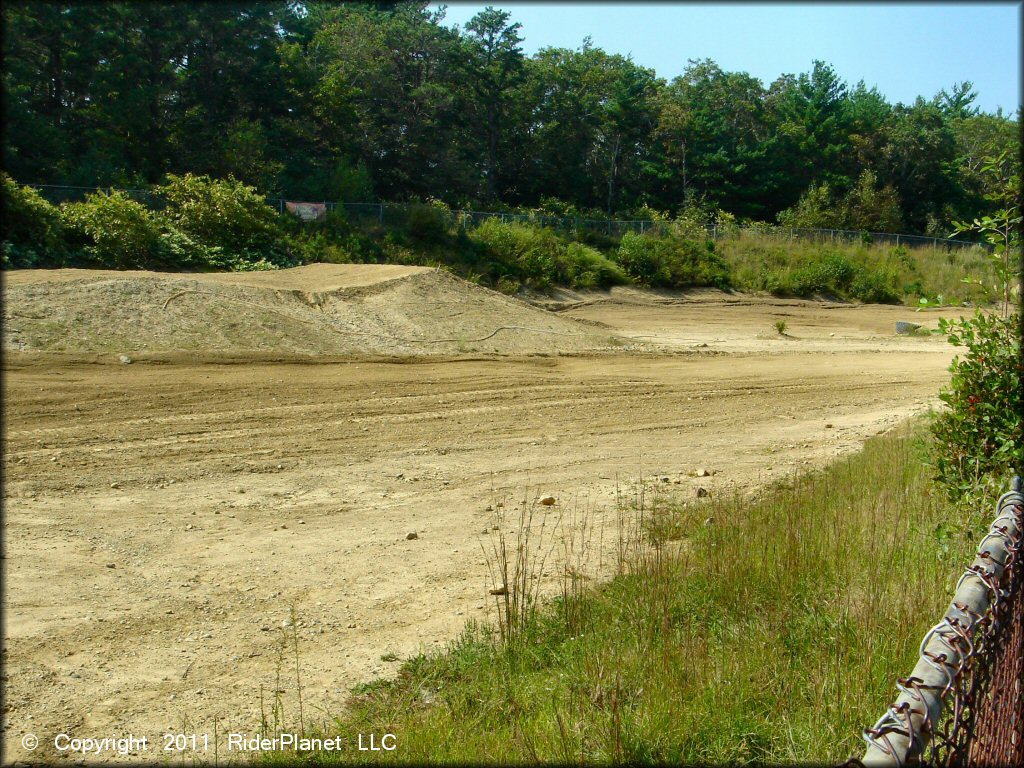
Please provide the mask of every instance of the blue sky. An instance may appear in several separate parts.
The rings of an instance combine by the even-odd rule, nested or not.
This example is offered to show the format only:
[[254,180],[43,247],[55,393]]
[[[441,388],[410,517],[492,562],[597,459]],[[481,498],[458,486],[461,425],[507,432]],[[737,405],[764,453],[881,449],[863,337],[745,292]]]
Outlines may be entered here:
[[[927,98],[959,81],[970,80],[979,94],[975,104],[990,113],[999,106],[1012,115],[1020,102],[1020,3],[740,3],[492,2],[492,6],[511,12],[513,21],[522,23],[523,48],[528,55],[546,46],[577,48],[588,34],[597,46],[611,53],[632,54],[633,60],[669,80],[682,72],[689,59],[710,58],[727,71],[744,71],[770,84],[779,74],[809,72],[814,59],[826,60],[850,86],[862,79],[879,90],[890,102],[912,103],[919,94]],[[451,2],[443,24],[461,26],[488,3]]]

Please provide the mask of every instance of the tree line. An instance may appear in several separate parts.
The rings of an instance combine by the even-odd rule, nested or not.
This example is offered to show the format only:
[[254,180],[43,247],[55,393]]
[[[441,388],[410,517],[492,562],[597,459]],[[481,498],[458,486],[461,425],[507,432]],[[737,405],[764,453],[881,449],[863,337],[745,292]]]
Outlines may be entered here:
[[[829,64],[816,60],[806,73],[781,75],[767,86],[746,72],[728,72],[709,59],[691,59],[683,74],[669,81],[622,55],[608,53],[585,39],[578,48],[545,48],[527,57],[519,25],[505,12],[488,7],[459,29],[422,1],[363,4],[313,1],[98,3],[12,2],[4,4],[5,169],[21,183],[145,187],[185,173],[235,178],[272,197],[358,202],[436,199],[458,207],[535,207],[560,216],[584,213],[633,218],[647,211],[724,210],[740,219],[948,235],[950,222],[986,214],[992,185],[1019,173],[1020,117],[980,112],[971,82],[963,82],[910,104],[891,104],[874,88],[844,83]],[[1002,154],[1005,163],[993,173],[985,159]]]

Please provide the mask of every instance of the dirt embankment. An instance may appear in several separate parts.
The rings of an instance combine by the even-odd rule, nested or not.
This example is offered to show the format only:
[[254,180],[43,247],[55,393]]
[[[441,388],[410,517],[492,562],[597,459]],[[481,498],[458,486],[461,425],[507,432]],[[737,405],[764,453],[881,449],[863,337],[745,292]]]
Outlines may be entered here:
[[541,349],[554,353],[609,347],[610,336],[584,324],[546,312],[435,269],[384,265],[338,265],[316,264],[293,269],[259,273],[197,274],[97,271],[73,269],[6,272],[3,350],[130,354],[173,352],[224,353],[426,355],[468,353],[507,354]]

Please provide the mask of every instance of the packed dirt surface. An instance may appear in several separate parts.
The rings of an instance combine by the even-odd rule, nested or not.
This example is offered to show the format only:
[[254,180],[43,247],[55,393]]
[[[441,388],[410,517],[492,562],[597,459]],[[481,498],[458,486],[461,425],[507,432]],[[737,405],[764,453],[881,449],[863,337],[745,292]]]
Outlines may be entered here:
[[[487,554],[500,531],[514,539],[521,508],[530,511],[554,548],[541,579],[556,590],[565,566],[558,537],[586,519],[594,528],[589,575],[606,575],[618,529],[617,491],[628,497],[639,477],[696,504],[698,487],[715,494],[756,491],[772,480],[856,450],[865,439],[934,404],[954,350],[939,337],[897,337],[893,325],[902,318],[935,327],[935,315],[900,308],[772,299],[716,293],[662,294],[626,289],[541,299],[554,313],[427,270],[362,266],[345,273],[317,266],[318,292],[292,273],[207,277],[7,273],[5,296],[4,760],[77,760],[82,756],[54,750],[54,737],[148,736],[148,748],[127,756],[130,761],[170,759],[163,734],[199,734],[198,757],[204,760],[202,734],[255,733],[280,698],[286,725],[298,729],[296,645],[305,724],[339,712],[353,684],[396,672],[402,660],[454,638],[468,619],[495,618]],[[343,326],[390,336],[479,337],[500,325],[523,325],[577,336],[511,331],[496,334],[487,355],[372,340],[357,350],[337,331]],[[279,331],[285,348],[250,344],[245,333],[265,302],[310,324],[268,318],[259,332]],[[52,320],[68,335],[45,345],[34,329]],[[591,350],[563,347],[567,339],[593,339]],[[173,296],[200,285],[218,296]],[[221,288],[254,303],[222,301]],[[40,739],[34,753],[22,746],[27,733]],[[290,291],[320,297],[320,310]]]

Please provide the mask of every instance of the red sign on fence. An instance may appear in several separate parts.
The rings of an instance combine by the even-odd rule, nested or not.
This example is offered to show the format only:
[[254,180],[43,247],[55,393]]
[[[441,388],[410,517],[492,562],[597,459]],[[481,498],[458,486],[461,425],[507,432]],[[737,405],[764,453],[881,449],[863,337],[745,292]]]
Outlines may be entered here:
[[318,203],[296,202],[286,201],[285,206],[288,211],[297,216],[304,221],[315,221],[326,217],[327,211],[326,203]]

